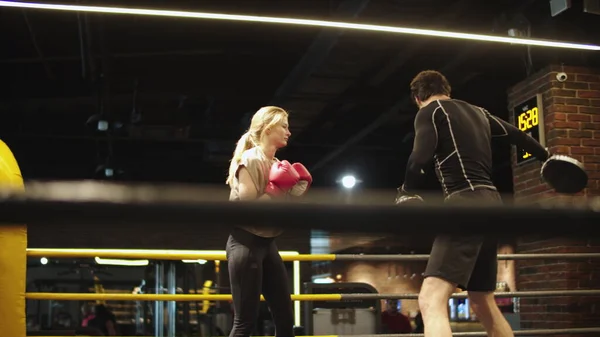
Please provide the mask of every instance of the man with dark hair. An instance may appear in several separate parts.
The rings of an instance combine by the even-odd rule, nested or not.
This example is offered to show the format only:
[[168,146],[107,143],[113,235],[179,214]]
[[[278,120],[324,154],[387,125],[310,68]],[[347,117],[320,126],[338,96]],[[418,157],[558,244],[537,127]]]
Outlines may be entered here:
[[[417,193],[422,186],[424,171],[434,161],[435,169],[445,197],[445,202],[450,204],[493,205],[502,203],[500,195],[492,181],[492,160],[491,137],[508,137],[511,143],[521,147],[541,161],[545,161],[549,156],[548,151],[534,139],[510,124],[492,115],[485,109],[460,100],[450,98],[451,87],[444,75],[436,71],[427,70],[418,74],[410,84],[412,97],[419,108],[414,124],[415,134],[413,149],[408,161],[404,184],[398,189],[397,204],[423,200]],[[446,337],[452,336],[447,309],[449,297],[457,287],[467,290],[472,307],[489,336],[502,337],[514,336],[512,330],[497,306],[494,297],[497,273],[497,240],[483,235],[467,235],[438,235],[434,241],[419,297],[419,304],[425,327],[425,336]]]

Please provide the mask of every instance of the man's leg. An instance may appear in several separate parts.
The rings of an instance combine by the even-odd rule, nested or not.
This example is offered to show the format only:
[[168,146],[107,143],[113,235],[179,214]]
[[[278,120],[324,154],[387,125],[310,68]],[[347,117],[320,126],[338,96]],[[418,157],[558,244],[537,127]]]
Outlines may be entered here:
[[451,337],[452,333],[449,321],[448,312],[448,301],[450,296],[456,287],[456,285],[438,277],[427,277],[423,282],[419,296],[418,301],[424,324],[424,333],[426,337]]
[[469,291],[469,299],[473,310],[484,327],[489,337],[513,337],[514,334],[510,326],[496,304],[493,292],[477,292]]
[[467,286],[471,306],[490,337],[513,337],[514,335],[510,326],[499,309],[495,300],[493,292],[496,288],[497,274],[497,240],[492,238],[486,238],[482,246],[470,280]]
[[448,314],[448,299],[457,286],[464,288],[469,281],[481,247],[483,243],[483,237],[477,236],[463,236],[441,235],[435,238],[424,275],[425,279],[419,294],[419,305],[423,318],[426,337],[451,337],[451,332]]

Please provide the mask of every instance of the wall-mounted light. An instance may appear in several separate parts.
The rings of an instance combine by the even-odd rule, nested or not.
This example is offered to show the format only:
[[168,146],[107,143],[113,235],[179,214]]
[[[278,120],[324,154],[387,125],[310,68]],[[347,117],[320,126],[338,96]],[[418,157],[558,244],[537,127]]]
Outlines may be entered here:
[[95,131],[99,131],[103,132],[108,130],[109,126],[109,122],[102,115],[98,114],[94,114],[87,119],[85,124],[91,129]]
[[95,172],[96,176],[100,178],[113,178],[115,175],[115,168],[106,164],[101,164],[96,167]]

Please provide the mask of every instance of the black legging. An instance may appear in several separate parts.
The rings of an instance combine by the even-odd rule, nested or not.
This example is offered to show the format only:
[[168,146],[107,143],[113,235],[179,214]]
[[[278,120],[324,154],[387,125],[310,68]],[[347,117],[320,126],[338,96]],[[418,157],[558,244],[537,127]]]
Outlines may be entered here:
[[286,269],[273,239],[259,237],[236,227],[229,237],[226,247],[229,275],[234,308],[234,323],[229,337],[250,337],[258,316],[261,291],[269,307],[274,321],[276,336],[281,337],[293,337],[293,309]]

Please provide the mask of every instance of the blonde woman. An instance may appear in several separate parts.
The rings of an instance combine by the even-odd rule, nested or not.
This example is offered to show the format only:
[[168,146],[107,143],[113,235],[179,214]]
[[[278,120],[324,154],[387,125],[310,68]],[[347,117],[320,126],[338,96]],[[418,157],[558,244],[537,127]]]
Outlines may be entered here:
[[[278,228],[248,226],[240,225],[231,231],[226,247],[229,275],[234,308],[234,321],[230,337],[247,337],[251,335],[257,318],[261,293],[263,294],[273,316],[277,337],[293,337],[293,310],[287,273],[274,239],[281,234],[282,230]],[[287,145],[290,135],[287,112],[280,107],[268,106],[260,109],[254,114],[249,130],[239,139],[231,161],[227,183],[231,188],[230,201],[267,200],[302,196],[308,189],[312,182],[312,177],[306,168],[300,163],[291,164],[286,161],[279,161],[275,156],[277,150]]]

